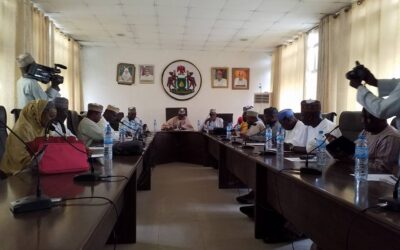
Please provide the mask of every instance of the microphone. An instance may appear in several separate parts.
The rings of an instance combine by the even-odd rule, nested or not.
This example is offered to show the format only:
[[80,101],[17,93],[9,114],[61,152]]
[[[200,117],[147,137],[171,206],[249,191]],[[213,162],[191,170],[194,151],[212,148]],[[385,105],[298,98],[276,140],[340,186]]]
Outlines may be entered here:
[[[52,200],[48,197],[42,194],[41,189],[40,178],[40,174],[38,171],[37,175],[36,190],[36,195],[28,196],[19,199],[10,203],[10,209],[13,214],[17,214],[42,210],[46,209],[50,209],[53,205]],[[36,154],[30,146],[30,145],[25,142],[21,137],[10,128],[4,122],[0,120],[0,123],[4,126],[20,141],[26,146],[27,150],[33,157],[36,163],[37,167],[39,167],[39,161]],[[46,146],[40,151],[42,152],[45,150]]]
[[382,197],[377,200],[381,203],[386,203],[386,204],[385,208],[392,211],[396,212],[400,212],[400,205],[399,192],[400,178],[397,178],[397,180],[395,184],[392,197]]
[[[300,173],[303,174],[321,175],[322,173],[322,171],[318,169],[308,167],[309,159],[309,154],[320,148],[320,147],[324,145],[327,140],[327,137],[325,137],[325,138],[322,143],[321,143],[315,147],[310,151],[306,153],[306,156],[305,167],[301,167],[300,169]],[[339,124],[338,126],[335,127],[329,132],[325,134],[329,135],[334,131],[339,128]]]

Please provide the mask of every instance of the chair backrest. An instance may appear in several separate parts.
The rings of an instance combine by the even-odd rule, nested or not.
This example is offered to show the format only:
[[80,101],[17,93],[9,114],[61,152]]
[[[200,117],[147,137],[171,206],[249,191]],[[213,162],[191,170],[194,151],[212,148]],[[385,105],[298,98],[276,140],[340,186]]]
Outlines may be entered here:
[[6,127],[2,123],[7,124],[7,114],[5,108],[2,106],[0,106],[0,144],[0,161],[5,151],[6,140],[8,135]]
[[[224,121],[224,127],[227,127],[228,124],[233,122],[233,113],[218,113],[217,116],[218,117],[222,118]],[[235,125],[234,123],[233,126]]]
[[68,110],[67,119],[67,126],[70,131],[75,135],[77,135],[78,130],[78,126],[80,122],[83,118],[82,116],[77,113],[77,112],[72,110]]
[[339,128],[343,136],[352,141],[356,140],[359,134],[364,128],[364,126],[361,121],[362,113],[361,111],[345,111],[343,112],[342,112],[339,118]]
[[166,121],[167,121],[173,117],[178,115],[178,112],[181,108],[185,109],[186,113],[186,115],[188,115],[187,108],[183,107],[175,107],[171,108],[166,108]]
[[22,109],[18,109],[16,108],[12,110],[11,109],[11,114],[15,115],[14,116],[15,121],[16,123],[20,115],[20,113]]
[[[337,115],[335,112],[332,112],[328,113],[323,113],[321,114],[322,118],[325,118],[333,122],[334,122],[334,120]],[[302,116],[300,112],[296,112],[295,114],[294,112],[294,116],[299,120],[303,121]]]

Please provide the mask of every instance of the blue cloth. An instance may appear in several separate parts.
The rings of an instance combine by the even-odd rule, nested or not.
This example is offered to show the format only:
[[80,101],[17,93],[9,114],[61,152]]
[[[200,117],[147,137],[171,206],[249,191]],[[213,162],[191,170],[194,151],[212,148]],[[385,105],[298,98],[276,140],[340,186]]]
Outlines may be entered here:
[[294,117],[294,112],[290,109],[283,109],[285,110],[281,110],[278,114],[278,119],[279,121],[284,119],[285,118],[290,118]]

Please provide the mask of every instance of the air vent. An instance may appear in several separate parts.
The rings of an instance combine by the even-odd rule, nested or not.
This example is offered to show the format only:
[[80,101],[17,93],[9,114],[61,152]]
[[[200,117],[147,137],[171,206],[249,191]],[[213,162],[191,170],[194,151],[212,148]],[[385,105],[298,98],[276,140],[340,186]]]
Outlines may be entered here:
[[266,92],[268,93],[256,93],[254,96],[254,103],[257,104],[270,104],[270,93]]

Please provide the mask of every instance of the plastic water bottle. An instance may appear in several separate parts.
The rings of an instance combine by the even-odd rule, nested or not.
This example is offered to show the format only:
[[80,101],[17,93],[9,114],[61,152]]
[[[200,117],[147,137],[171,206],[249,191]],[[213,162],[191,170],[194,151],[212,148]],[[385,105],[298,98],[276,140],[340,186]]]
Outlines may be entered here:
[[228,123],[226,130],[226,138],[230,140],[231,140],[231,137],[232,133],[231,135],[232,128],[232,124],[230,123]]
[[319,131],[319,133],[316,139],[316,147],[317,165],[318,167],[322,167],[326,165],[327,162],[326,147],[325,139],[323,131]]
[[153,123],[154,127],[154,132],[157,132],[157,122],[155,118]]
[[283,156],[284,154],[284,129],[280,126],[279,125],[276,137],[277,151],[277,156]]
[[111,171],[112,167],[113,151],[113,131],[109,123],[107,123],[104,133],[104,163],[105,171],[106,175],[109,175]]
[[356,140],[355,157],[355,170],[354,175],[356,180],[367,180],[368,174],[368,147],[366,138],[364,134],[360,134],[357,141]]
[[124,126],[120,126],[119,131],[119,141],[121,142],[125,142],[126,132],[126,128],[125,130]]
[[270,126],[267,126],[266,130],[265,131],[265,151],[267,151],[267,150],[272,148],[272,130]]

